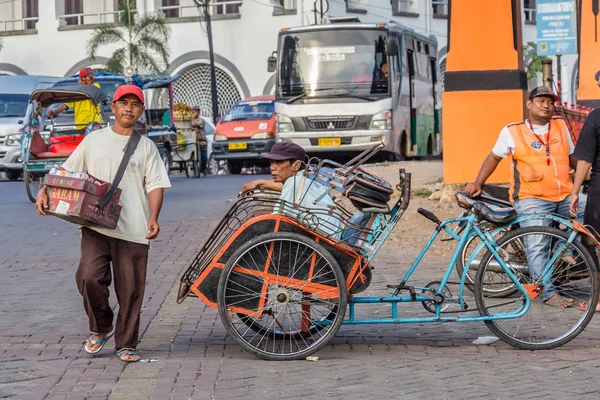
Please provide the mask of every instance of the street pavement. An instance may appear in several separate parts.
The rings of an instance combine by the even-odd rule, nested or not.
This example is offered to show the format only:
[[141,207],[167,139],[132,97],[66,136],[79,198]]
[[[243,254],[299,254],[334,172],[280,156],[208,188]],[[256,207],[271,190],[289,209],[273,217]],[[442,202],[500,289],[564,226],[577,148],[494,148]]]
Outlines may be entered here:
[[[100,354],[91,357],[81,349],[87,334],[87,321],[74,280],[79,254],[77,228],[54,217],[40,218],[26,196],[23,182],[0,182],[0,366],[0,398],[29,399],[327,399],[424,399],[434,397],[448,399],[487,399],[538,398],[551,399],[598,398],[600,363],[600,324],[596,318],[575,341],[558,349],[534,352],[515,349],[501,342],[483,346],[471,344],[478,336],[492,335],[483,323],[343,326],[331,344],[317,354],[319,361],[266,362],[253,357],[228,338],[215,310],[207,307],[198,299],[188,298],[181,305],[175,302],[179,278],[245,181],[256,177],[242,176],[212,176],[202,179],[172,178],[173,189],[167,192],[161,219],[161,234],[151,248],[147,285],[141,323],[142,341],[139,346],[145,363],[125,364],[116,358],[112,339]],[[401,252],[391,244],[384,247],[375,261],[374,279],[366,294],[386,294],[385,284],[397,282],[416,256],[418,249]],[[415,275],[415,282],[425,283],[440,279],[446,260],[429,257]],[[363,308],[362,315],[381,316],[390,310],[384,306],[368,305]],[[408,315],[422,315],[425,311],[419,303],[405,307]],[[466,299],[475,307],[473,297]]]

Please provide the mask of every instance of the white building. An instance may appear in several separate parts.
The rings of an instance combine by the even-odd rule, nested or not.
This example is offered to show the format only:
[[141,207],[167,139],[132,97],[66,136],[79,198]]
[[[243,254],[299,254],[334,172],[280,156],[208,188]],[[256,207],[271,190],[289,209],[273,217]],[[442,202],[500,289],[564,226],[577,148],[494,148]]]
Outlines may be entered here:
[[[115,22],[119,0],[0,0],[0,38],[4,47],[0,52],[0,74],[69,76],[85,66],[100,68],[116,47],[107,46],[100,49],[99,56],[93,61],[87,57],[86,45],[95,27]],[[236,101],[249,96],[272,93],[274,88],[274,75],[267,72],[267,58],[277,46],[277,33],[284,27],[312,24],[321,21],[320,8],[321,1],[287,0],[212,0],[211,11],[220,108],[223,112]],[[180,73],[182,77],[175,86],[175,100],[202,105],[204,115],[210,115],[210,82],[208,66],[209,58],[206,28],[194,0],[136,0],[137,10],[142,13],[164,12],[171,27],[171,57],[168,73]],[[444,72],[447,43],[447,0],[322,0],[325,17],[357,16],[364,22],[381,22],[395,20],[418,31],[435,35],[439,43],[440,72]],[[523,0],[523,42],[535,41],[535,0]],[[563,56],[563,77],[575,76],[576,56]],[[572,79],[563,79],[564,100],[573,102]],[[490,52],[494,49],[481,49]]]

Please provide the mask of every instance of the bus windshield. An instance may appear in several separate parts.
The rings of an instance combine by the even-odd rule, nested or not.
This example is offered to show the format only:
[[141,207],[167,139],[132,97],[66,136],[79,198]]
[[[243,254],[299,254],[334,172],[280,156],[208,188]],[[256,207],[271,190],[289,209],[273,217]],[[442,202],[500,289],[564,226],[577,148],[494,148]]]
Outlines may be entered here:
[[284,34],[280,37],[277,95],[283,97],[302,95],[313,96],[327,96],[337,92],[341,95],[387,95],[389,91],[389,84],[387,58],[385,51],[385,44],[387,40],[387,31],[371,29],[334,29]]

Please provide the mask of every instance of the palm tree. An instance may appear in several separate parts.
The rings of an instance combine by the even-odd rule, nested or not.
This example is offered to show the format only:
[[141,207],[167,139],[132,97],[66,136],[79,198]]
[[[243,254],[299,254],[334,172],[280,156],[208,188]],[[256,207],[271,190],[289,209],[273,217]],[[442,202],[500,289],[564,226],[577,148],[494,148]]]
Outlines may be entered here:
[[138,15],[135,6],[135,0],[121,0],[119,8],[119,18],[117,26],[103,26],[95,29],[87,45],[90,59],[95,60],[99,47],[112,44],[117,44],[122,46],[113,52],[106,64],[105,70],[118,73],[123,73],[127,65],[133,66],[137,72],[163,73],[166,69],[170,52],[168,44],[170,30],[162,15]]

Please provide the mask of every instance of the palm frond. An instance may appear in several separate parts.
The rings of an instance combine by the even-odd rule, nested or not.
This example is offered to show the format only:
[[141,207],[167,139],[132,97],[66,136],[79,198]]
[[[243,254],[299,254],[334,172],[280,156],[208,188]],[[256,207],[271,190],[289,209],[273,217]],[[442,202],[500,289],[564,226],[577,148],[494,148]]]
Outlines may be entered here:
[[124,66],[126,58],[126,52],[127,54],[126,48],[121,48],[116,50],[109,59],[106,63],[105,69],[110,72],[120,73],[124,73]]
[[165,42],[155,37],[143,35],[139,38],[138,42],[141,48],[157,54],[161,58],[164,65],[168,66],[169,62],[170,50]]
[[122,42],[126,42],[123,36],[123,33],[121,29],[117,27],[102,26],[95,29],[91,37],[88,42],[87,47],[88,54],[91,59],[94,60],[97,53],[98,48],[102,46]]
[[157,63],[155,58],[150,54],[142,50],[143,49],[136,48],[137,51],[133,54],[134,60],[135,65],[139,72],[160,73],[164,72],[163,68]]
[[118,9],[119,13],[119,23],[124,26],[129,27],[134,26],[137,13],[135,2],[134,0],[122,0],[119,5]]
[[146,15],[136,20],[135,29],[135,34],[134,38],[136,40],[143,35],[151,36],[155,36],[160,38],[166,42],[168,42],[170,35],[170,28],[167,24],[166,19],[159,15]]

